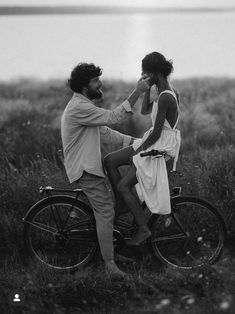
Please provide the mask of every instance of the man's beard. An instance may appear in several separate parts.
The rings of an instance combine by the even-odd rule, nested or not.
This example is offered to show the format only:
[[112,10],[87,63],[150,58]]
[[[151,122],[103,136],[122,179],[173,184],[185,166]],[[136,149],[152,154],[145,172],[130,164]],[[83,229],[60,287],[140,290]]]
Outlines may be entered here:
[[87,95],[89,99],[101,99],[103,96],[103,94],[101,90],[100,89],[95,91],[91,90],[88,90]]

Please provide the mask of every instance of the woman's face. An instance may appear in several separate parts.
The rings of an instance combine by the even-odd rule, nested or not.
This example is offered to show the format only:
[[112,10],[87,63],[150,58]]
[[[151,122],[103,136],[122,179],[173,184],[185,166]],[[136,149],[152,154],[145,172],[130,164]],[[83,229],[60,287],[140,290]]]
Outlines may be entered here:
[[153,84],[156,84],[157,79],[156,75],[150,72],[146,71],[145,72],[143,68],[142,67],[142,72],[141,74],[142,78],[150,78],[149,84],[150,84],[151,87]]

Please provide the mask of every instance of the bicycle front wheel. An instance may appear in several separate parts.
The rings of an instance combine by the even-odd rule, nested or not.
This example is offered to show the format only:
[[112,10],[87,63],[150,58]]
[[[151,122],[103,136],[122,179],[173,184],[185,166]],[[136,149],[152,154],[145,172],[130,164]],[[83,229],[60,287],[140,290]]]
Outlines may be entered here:
[[88,263],[92,258],[98,246],[94,217],[91,210],[87,205],[80,201],[68,196],[53,196],[38,203],[31,208],[24,219],[25,224],[24,229],[24,238],[25,244],[30,254],[42,263],[50,268],[60,271],[74,271]]
[[151,227],[152,233],[150,242],[154,256],[161,260],[165,264],[172,267],[187,269],[191,269],[201,267],[209,264],[213,264],[218,258],[222,250],[226,235],[226,229],[224,221],[219,212],[211,205],[207,202],[198,198],[188,197],[182,197],[180,196],[172,199],[172,211],[171,215],[163,216],[157,216],[153,219]]

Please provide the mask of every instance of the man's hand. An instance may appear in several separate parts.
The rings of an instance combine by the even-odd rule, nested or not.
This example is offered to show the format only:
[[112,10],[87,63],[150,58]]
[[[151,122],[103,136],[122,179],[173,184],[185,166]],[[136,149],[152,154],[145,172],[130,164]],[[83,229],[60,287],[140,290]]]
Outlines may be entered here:
[[131,94],[127,99],[132,107],[133,107],[136,102],[141,94],[149,90],[150,86],[148,83],[149,79],[150,78],[142,79],[144,78],[140,78],[137,84],[137,85]]
[[155,84],[156,80],[156,78],[154,74],[150,73],[149,75],[145,74],[142,75],[142,79],[144,79],[148,78],[149,79],[148,82],[149,86],[151,87]]
[[143,93],[149,89],[150,87],[149,80],[150,82],[150,77],[146,77],[144,78],[140,78],[137,84],[136,89],[141,93]]

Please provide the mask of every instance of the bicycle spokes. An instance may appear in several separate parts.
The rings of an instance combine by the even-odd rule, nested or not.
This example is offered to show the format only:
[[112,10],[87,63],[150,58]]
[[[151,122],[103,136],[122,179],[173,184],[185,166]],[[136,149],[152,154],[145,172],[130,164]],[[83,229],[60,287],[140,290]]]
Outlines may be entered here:
[[[95,226],[93,220],[83,211],[79,208],[69,204],[58,203],[46,206],[35,215],[33,220],[29,221],[24,221],[30,226],[29,230],[30,246],[35,256],[41,261],[49,266],[53,266],[53,268],[64,269],[68,268],[69,269],[85,260],[97,245],[97,239]],[[72,217],[70,215],[72,211],[76,211],[76,215]]]
[[23,220],[24,222],[30,224],[30,225],[42,230],[50,233],[55,234],[58,232],[58,229],[50,226],[46,224],[41,223],[36,221],[32,222],[28,221],[24,219]]
[[170,265],[186,268],[192,268],[213,261],[220,251],[223,240],[223,231],[222,233],[220,221],[215,213],[208,207],[201,202],[191,201],[183,201],[176,204],[170,217],[170,223],[166,221],[170,216],[159,216],[153,227],[151,241],[153,249],[160,258]]
[[59,230],[63,229],[67,222],[70,214],[71,210],[68,212],[66,216],[62,218],[61,216],[62,214],[58,208],[58,205],[52,204],[50,207],[51,218],[52,216],[53,218],[58,230]]

